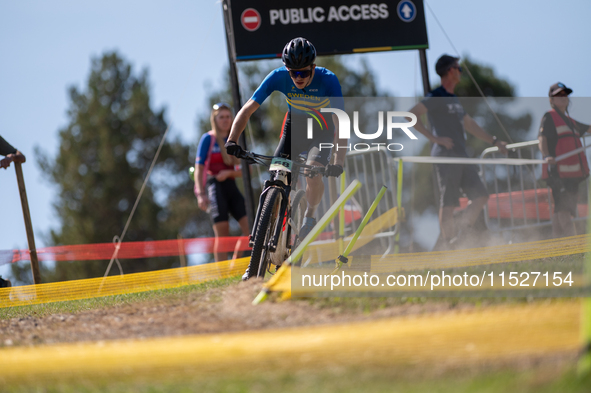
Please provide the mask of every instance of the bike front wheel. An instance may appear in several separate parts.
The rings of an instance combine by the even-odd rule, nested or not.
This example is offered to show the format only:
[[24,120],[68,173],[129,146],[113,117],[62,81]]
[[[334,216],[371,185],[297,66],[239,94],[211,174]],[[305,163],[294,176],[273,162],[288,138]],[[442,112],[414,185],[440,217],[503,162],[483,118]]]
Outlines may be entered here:
[[282,224],[277,222],[281,207],[282,194],[280,190],[276,188],[271,188],[264,199],[257,227],[254,233],[254,239],[249,268],[249,277],[264,277],[270,261],[270,252],[268,246],[271,239],[275,231],[276,226]]

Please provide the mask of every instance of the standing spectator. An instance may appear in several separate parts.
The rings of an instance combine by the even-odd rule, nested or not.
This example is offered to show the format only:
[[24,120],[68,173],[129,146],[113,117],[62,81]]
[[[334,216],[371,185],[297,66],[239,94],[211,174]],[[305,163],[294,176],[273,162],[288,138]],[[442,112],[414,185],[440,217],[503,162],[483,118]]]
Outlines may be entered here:
[[[438,157],[467,157],[465,131],[482,140],[498,147],[502,153],[506,153],[506,142],[501,141],[485,132],[464,110],[454,91],[460,81],[462,70],[458,63],[459,58],[443,54],[436,63],[436,72],[441,78],[441,86],[431,92],[410,111],[418,117],[415,128],[433,143],[431,156]],[[464,239],[477,219],[488,199],[488,193],[485,186],[480,179],[476,168],[472,165],[446,164],[435,164],[436,173],[440,196],[439,219],[441,232],[444,242],[451,246]],[[462,218],[461,222],[456,225],[453,213],[459,202],[462,192],[468,196],[469,204]],[[421,116],[427,114],[433,132],[431,132],[422,124]]]
[[244,199],[236,185],[235,178],[242,175],[240,170],[236,170],[235,166],[239,164],[238,159],[227,154],[226,149],[220,149],[225,143],[228,137],[233,120],[231,107],[225,103],[214,104],[210,117],[212,130],[203,135],[199,143],[195,165],[195,186],[194,191],[198,201],[199,208],[209,213],[213,222],[213,227],[216,240],[214,246],[215,261],[227,260],[227,254],[218,251],[220,237],[229,236],[229,212],[237,220],[244,236],[249,235],[248,223]]
[[26,159],[25,156],[0,136],[0,155],[5,156],[0,162],[0,167],[5,169],[9,167],[11,162],[25,163]]
[[573,91],[560,82],[551,86],[549,92],[549,99],[552,109],[543,116],[538,137],[540,150],[547,163],[543,165],[543,177],[551,188],[554,201],[554,213],[552,217],[552,229],[554,237],[569,236],[574,236],[576,232],[572,217],[576,216],[577,200],[579,185],[589,174],[589,169],[584,151],[557,162],[556,157],[565,154],[582,146],[579,138],[587,132],[591,132],[591,126],[579,122],[571,118],[568,113],[568,108],[570,101],[568,97]]

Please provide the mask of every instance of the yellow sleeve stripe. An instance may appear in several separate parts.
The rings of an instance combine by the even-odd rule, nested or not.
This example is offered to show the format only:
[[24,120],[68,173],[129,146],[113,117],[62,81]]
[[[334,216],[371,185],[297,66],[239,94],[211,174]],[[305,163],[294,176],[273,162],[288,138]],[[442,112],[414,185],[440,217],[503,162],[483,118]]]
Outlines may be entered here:
[[291,100],[287,97],[286,100],[290,105],[304,105],[309,108],[319,109],[328,106],[330,103],[330,99],[326,98],[326,99],[318,103],[313,103],[309,101],[303,100],[297,100],[295,99]]

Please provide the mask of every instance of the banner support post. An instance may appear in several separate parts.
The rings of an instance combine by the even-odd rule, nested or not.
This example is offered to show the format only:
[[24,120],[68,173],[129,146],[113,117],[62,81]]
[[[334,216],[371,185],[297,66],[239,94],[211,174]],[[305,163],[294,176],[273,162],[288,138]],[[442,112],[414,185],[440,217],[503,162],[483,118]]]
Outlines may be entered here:
[[431,90],[429,79],[428,67],[426,53],[426,49],[422,48],[424,49],[419,49],[420,62],[423,85],[423,91],[425,97]]

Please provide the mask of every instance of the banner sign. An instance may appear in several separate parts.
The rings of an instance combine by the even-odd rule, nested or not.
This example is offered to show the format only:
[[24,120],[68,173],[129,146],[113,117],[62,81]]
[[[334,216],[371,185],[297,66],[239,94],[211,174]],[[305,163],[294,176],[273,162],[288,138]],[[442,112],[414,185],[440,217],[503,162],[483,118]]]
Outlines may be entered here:
[[237,61],[273,58],[280,57],[283,48],[287,42],[296,37],[304,37],[313,43],[319,55],[328,55],[367,52],[401,50],[428,48],[428,43],[423,0],[388,0],[364,3],[353,0],[302,0],[292,3],[292,9],[284,2],[261,0],[227,0],[230,5]]

